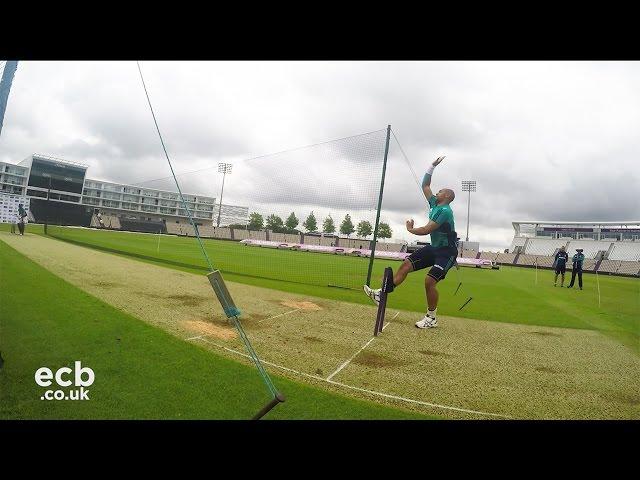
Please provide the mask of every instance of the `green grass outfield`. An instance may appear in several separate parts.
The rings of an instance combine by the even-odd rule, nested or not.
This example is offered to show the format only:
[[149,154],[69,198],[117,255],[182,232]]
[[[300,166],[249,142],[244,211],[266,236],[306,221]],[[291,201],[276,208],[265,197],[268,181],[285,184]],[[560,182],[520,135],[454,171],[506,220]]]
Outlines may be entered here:
[[[194,344],[185,342],[116,309],[62,280],[0,241],[0,349],[5,362],[0,371],[0,419],[247,419],[254,415],[268,399],[265,387],[254,368],[219,356]],[[278,419],[406,419],[435,418],[351,398],[275,376],[275,383],[287,394],[289,400],[275,409],[265,418]],[[74,359],[95,370],[96,382],[89,389],[89,401],[44,401],[39,398],[46,389],[35,384],[34,372],[45,365],[54,371],[63,366],[73,367]]]
[[[504,266],[498,271],[463,267],[459,270],[463,286],[454,297],[459,275],[453,269],[440,285],[439,314],[493,321],[545,326],[598,330],[615,338],[640,354],[640,280],[599,274],[601,303],[599,307],[595,274],[584,273],[584,291],[553,288],[553,271],[540,269],[536,274],[535,269]],[[238,242],[204,239],[204,245],[215,267],[223,271],[225,278],[232,281],[279,290],[356,303],[371,302],[361,292],[358,279],[366,276],[367,259],[243,246]],[[49,227],[54,237],[81,245],[193,273],[204,273],[207,267],[195,238],[59,227]],[[390,296],[389,307],[419,312],[425,312],[423,274],[410,274],[405,283]],[[375,260],[371,284],[378,282],[385,266],[398,267],[399,261]],[[351,285],[352,289],[326,287],[327,274],[318,272],[330,272],[332,281],[337,284]],[[461,311],[457,310],[470,295],[474,299]],[[42,226],[28,226],[32,233],[42,233]]]

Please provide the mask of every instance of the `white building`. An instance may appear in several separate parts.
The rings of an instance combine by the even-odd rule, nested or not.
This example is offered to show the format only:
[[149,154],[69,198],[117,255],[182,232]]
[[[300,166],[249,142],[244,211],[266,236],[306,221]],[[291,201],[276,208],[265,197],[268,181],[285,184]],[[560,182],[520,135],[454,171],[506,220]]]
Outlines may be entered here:
[[[74,209],[73,205],[80,205],[93,209],[97,208],[104,213],[133,219],[177,222],[182,223],[188,220],[187,212],[179,195],[174,192],[94,179],[86,178],[87,165],[39,154],[32,154],[17,165],[0,161],[0,194],[25,195],[33,200],[31,206],[35,213],[36,221],[38,208],[43,211],[47,208],[42,202],[60,207],[67,203],[69,209]],[[187,206],[195,220],[204,225],[216,224],[219,208],[215,197],[192,194],[183,194]],[[244,224],[248,223],[248,207],[223,204],[220,212],[221,226],[235,223]]]

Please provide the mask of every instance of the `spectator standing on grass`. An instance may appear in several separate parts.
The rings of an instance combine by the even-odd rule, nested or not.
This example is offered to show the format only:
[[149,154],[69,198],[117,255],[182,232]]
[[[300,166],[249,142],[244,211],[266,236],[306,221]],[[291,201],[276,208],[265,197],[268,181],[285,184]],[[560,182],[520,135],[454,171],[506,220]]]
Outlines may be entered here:
[[555,272],[554,287],[557,286],[557,280],[559,273],[561,276],[561,287],[563,287],[565,278],[566,268],[566,264],[568,260],[568,254],[566,251],[565,246],[562,246],[555,256],[554,264],[555,268]]
[[20,235],[24,236],[25,224],[25,218],[27,217],[27,213],[22,204],[19,204],[18,211],[18,226],[20,233]]
[[580,290],[584,289],[583,288],[582,277],[583,266],[583,262],[585,257],[583,254],[583,249],[576,249],[576,254],[572,258],[573,265],[572,270],[572,276],[570,284],[567,288],[572,288],[574,285],[576,274],[578,275],[579,285]]
[[14,234],[16,233],[16,226],[19,222],[19,215],[16,213],[13,218],[11,222],[11,233]]

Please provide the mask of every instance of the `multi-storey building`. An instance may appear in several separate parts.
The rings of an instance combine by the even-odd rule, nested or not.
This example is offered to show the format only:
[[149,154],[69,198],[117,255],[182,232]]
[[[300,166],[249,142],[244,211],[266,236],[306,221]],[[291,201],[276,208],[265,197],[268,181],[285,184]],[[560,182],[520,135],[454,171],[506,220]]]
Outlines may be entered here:
[[[33,154],[16,165],[0,161],[0,193],[26,196],[31,199],[31,208],[37,221],[39,211],[41,217],[60,218],[64,211],[73,212],[85,217],[97,208],[103,213],[134,219],[184,223],[188,220],[188,215],[180,196],[174,192],[94,179],[85,177],[89,166],[40,154]],[[222,226],[234,223],[246,224],[248,220],[248,207],[225,205],[220,210],[215,197],[192,194],[184,194],[184,199],[191,214],[199,225],[215,225],[219,212]]]

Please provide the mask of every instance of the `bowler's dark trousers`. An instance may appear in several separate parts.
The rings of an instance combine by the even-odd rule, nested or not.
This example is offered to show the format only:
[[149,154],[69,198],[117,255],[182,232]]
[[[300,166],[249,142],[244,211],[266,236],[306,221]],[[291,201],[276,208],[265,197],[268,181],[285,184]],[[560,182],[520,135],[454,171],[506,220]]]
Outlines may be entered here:
[[574,284],[576,275],[577,273],[578,277],[579,286],[582,290],[583,285],[582,280],[582,269],[579,269],[575,268],[573,269],[572,270],[572,274],[571,281],[569,287],[570,288],[572,288]]

